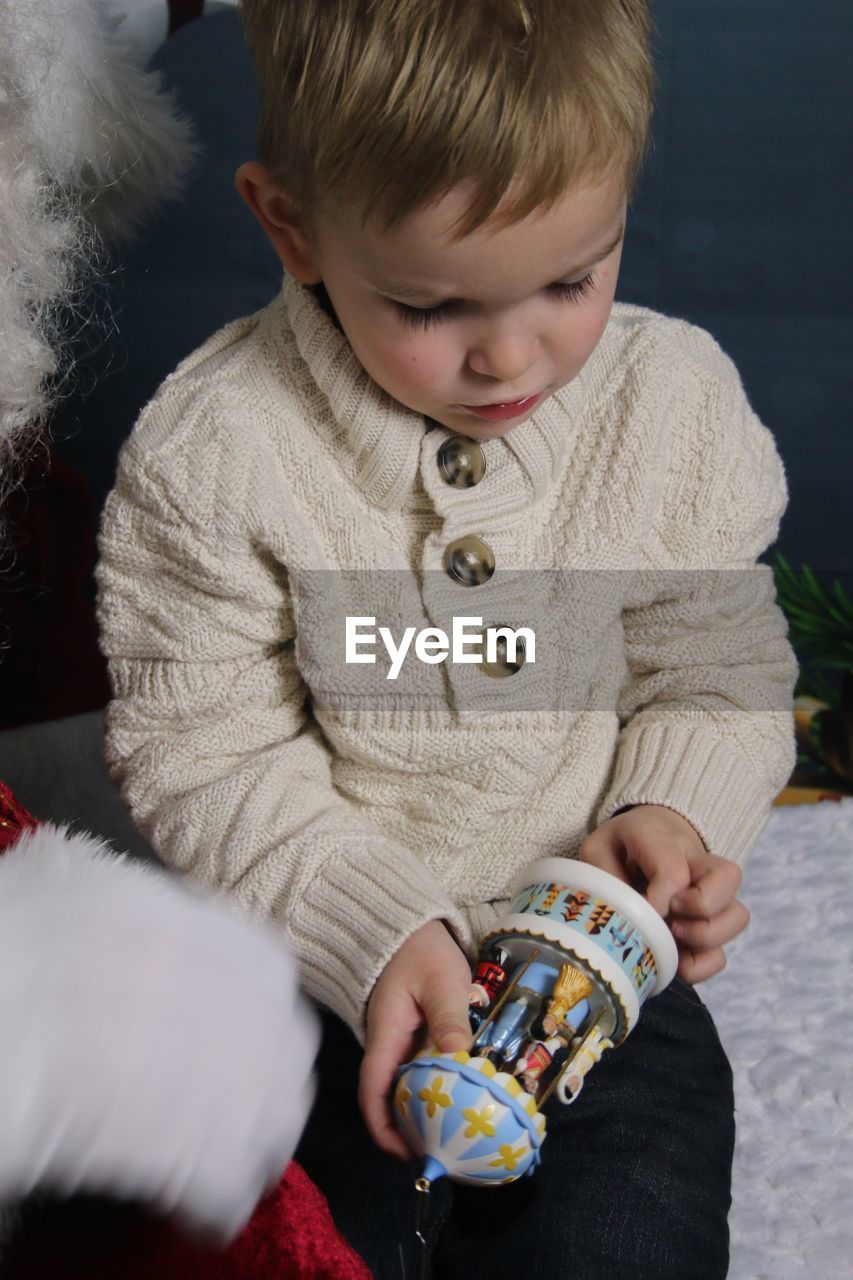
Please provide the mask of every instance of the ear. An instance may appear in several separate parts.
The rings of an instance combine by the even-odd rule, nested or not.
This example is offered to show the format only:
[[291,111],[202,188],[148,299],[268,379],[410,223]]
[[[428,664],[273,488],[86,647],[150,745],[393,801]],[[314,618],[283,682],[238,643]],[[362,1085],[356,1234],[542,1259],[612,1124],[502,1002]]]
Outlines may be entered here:
[[300,208],[264,165],[253,160],[240,166],[235,175],[235,183],[238,192],[264,230],[288,274],[305,285],[319,283],[322,277],[315,260],[313,242]]

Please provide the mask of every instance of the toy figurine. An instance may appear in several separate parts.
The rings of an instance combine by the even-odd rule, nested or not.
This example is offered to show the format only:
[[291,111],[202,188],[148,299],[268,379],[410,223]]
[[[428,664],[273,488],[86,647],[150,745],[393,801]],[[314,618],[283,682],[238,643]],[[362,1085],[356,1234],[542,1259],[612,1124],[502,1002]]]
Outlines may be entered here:
[[530,1028],[531,1037],[523,1047],[514,1068],[514,1075],[518,1077],[527,1091],[535,1095],[541,1077],[557,1059],[557,1067],[568,1057],[572,1041],[588,1016],[590,1007],[587,998],[594,988],[591,980],[574,965],[565,965],[561,969],[544,1013],[535,1020]]
[[639,893],[609,873],[577,861],[554,858],[535,862],[518,877],[509,909],[481,941],[471,992],[470,1020],[476,1039],[471,1053],[442,1054],[430,1045],[398,1070],[394,1094],[395,1119],[411,1148],[425,1157],[420,1191],[441,1175],[469,1185],[497,1186],[535,1171],[546,1132],[544,1108],[554,1092],[565,1105],[577,1100],[587,1075],[603,1053],[621,1044],[636,1024],[643,1002],[669,985],[677,966],[677,947],[663,920]]
[[506,984],[508,976],[507,962],[510,958],[509,952],[501,947],[495,946],[490,949],[487,959],[478,962],[469,994],[469,1021],[472,1032],[476,1033],[482,1024],[490,1007],[495,1004]]
[[534,1023],[533,1032],[534,1036],[523,1048],[514,1069],[514,1074],[521,1082],[526,1091],[535,1097],[541,1080],[552,1065],[558,1069],[566,1059],[571,1049],[570,1041],[566,1039],[566,1035],[559,1032],[552,1035],[539,1034]]
[[[605,1050],[613,1047],[612,1042],[601,1033],[599,1027],[593,1027],[583,1041],[572,1060],[571,1071],[562,1075],[557,1084],[557,1093],[561,1103],[570,1104],[576,1100],[583,1086],[584,1078],[592,1066],[598,1062]],[[544,1082],[546,1087],[550,1083],[550,1079]]]
[[537,961],[528,965],[522,979],[511,988],[512,1000],[506,1002],[497,1017],[487,1023],[487,1038],[476,1043],[475,1054],[485,1057],[497,1067],[514,1061],[523,1042],[532,1016],[541,1006],[544,997],[550,996],[560,971],[552,961]]

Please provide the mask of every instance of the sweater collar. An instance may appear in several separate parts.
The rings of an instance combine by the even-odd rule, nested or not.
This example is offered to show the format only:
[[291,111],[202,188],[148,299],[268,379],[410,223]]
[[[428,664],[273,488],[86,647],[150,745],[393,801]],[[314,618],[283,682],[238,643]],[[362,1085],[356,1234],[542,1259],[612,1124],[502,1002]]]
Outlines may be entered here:
[[[370,503],[386,510],[401,509],[414,490],[424,432],[432,427],[448,435],[452,433],[399,404],[374,382],[360,364],[346,338],[313,291],[286,276],[282,296],[272,307],[284,306],[289,326],[279,316],[274,323],[278,334],[286,340],[288,327],[297,351],[323,401],[318,406],[315,391],[305,416],[324,437],[346,475],[362,490]],[[530,420],[500,439],[481,441],[488,462],[518,469],[518,511],[546,498],[563,471],[575,441],[591,360],[579,376],[543,403]]]

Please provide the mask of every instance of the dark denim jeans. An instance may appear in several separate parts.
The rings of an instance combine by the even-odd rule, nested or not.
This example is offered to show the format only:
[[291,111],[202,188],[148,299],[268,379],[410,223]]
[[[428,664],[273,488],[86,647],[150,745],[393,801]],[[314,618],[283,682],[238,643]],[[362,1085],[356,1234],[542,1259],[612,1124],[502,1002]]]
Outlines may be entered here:
[[318,1062],[319,1098],[296,1157],[327,1196],[338,1227],[373,1270],[376,1280],[444,1280],[535,1276],[543,1280],[721,1280],[728,1272],[728,1213],[734,1127],[731,1071],[709,1013],[693,989],[676,980],[666,992],[646,1003],[638,1025],[623,1046],[608,1052],[591,1072],[576,1104],[566,1107],[552,1099],[547,1105],[548,1130],[540,1169],[510,1186],[481,1190],[438,1182],[433,1186],[425,1229],[430,1257],[425,1270],[414,1234],[417,1165],[405,1165],[379,1152],[367,1137],[357,1109],[356,1084],[360,1052],[348,1029],[329,1015],[324,1016],[324,1041]]

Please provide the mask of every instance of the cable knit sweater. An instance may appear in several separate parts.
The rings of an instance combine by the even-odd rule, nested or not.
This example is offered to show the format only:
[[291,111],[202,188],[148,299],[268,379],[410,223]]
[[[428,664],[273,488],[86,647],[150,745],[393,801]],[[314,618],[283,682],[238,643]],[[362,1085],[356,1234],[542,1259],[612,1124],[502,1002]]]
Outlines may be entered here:
[[[599,345],[578,377],[504,438],[482,442],[486,473],[471,487],[455,487],[441,469],[439,451],[451,433],[394,402],[369,377],[311,290],[289,280],[271,306],[220,331],[166,379],[124,448],[100,533],[99,617],[116,698],[108,711],[108,761],[137,822],[165,860],[280,920],[301,963],[304,986],[361,1033],[371,986],[402,941],[425,921],[442,917],[469,949],[503,906],[518,869],[537,856],[575,854],[590,829],[627,804],[666,804],[692,822],[711,851],[743,863],[793,762],[791,695],[795,668],[769,570],[755,560],[774,539],[786,498],[784,474],[770,434],[752,413],[733,365],[704,331],[638,307],[617,304]],[[344,662],[345,617],[373,617],[399,638],[404,624],[451,631],[454,616],[533,628],[536,650],[515,674],[494,680],[472,663],[426,663],[410,653],[394,681],[381,644],[374,665]],[[447,545],[472,533],[488,545],[496,567],[490,580],[463,585],[446,570]]]

